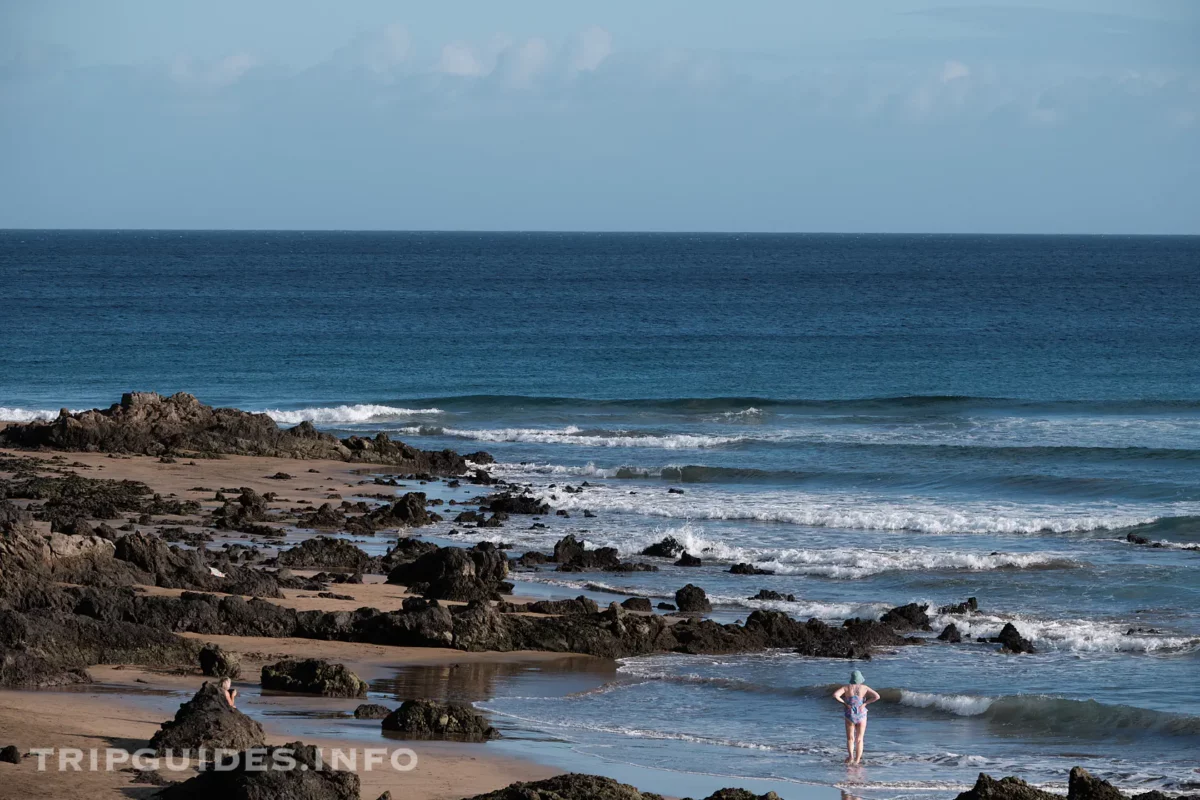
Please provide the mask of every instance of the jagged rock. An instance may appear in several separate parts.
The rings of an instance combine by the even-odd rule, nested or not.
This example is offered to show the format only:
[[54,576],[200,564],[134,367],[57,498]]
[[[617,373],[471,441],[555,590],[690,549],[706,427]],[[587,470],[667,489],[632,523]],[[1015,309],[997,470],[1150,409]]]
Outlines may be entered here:
[[710,612],[712,608],[704,590],[689,583],[675,593],[676,605],[681,612],[690,613],[703,613]]
[[1069,800],[1125,800],[1124,796],[1108,782],[1094,777],[1086,770],[1076,765],[1069,773],[1068,790]]
[[198,657],[201,670],[205,676],[236,679],[240,674],[240,658],[235,654],[225,651],[216,644],[208,644],[201,649]]
[[[634,787],[606,777],[574,773],[568,773],[540,781],[515,783],[503,789],[471,798],[467,800],[663,800],[662,795],[641,792]],[[781,800],[773,791],[759,796],[742,789],[722,789],[709,796],[706,800]]]
[[977,598],[971,597],[965,601],[957,604],[943,606],[938,609],[939,613],[944,614],[965,614],[977,612],[979,608]]
[[679,609],[673,604],[664,602],[660,602],[656,605],[658,609],[668,611],[675,611]]
[[1014,777],[1008,777],[998,780],[992,778],[984,773],[980,773],[973,788],[958,795],[956,800],[1061,800],[1061,796],[1032,787],[1024,781]]
[[910,603],[903,606],[893,608],[881,615],[880,622],[890,626],[897,630],[930,630],[928,613],[928,605],[914,603]]
[[358,719],[383,719],[390,715],[392,710],[385,706],[378,704],[366,703],[358,705],[354,712],[354,717]]
[[652,607],[651,602],[648,598],[642,597],[630,597],[621,603],[622,607],[630,611],[647,612],[652,612]]
[[796,602],[796,597],[793,593],[785,595],[773,590],[760,589],[758,593],[747,599],[762,601],[779,601]]
[[318,659],[289,660],[262,667],[261,680],[262,688],[270,690],[303,693],[334,697],[362,697],[366,695],[368,685],[343,665]]
[[468,550],[455,547],[440,548],[421,556],[412,562],[399,565],[389,572],[387,582],[406,586],[412,593],[421,594],[428,598],[461,601],[493,598],[502,593],[511,591],[511,585],[504,581],[508,574],[508,561],[506,555],[490,543],[483,542]]
[[408,700],[381,721],[383,730],[400,733],[410,738],[431,739],[450,739],[462,741],[483,741],[500,738],[500,733],[470,706],[452,703],[444,704],[426,700]]
[[162,756],[167,751],[195,750],[202,747],[210,750],[220,748],[239,750],[265,745],[265,737],[261,724],[226,703],[218,683],[205,682],[191,700],[182,704],[172,720],[165,722],[150,740],[149,746]]
[[[307,420],[290,429],[281,429],[268,415],[203,405],[193,396],[182,392],[165,398],[155,393],[127,393],[111,408],[61,414],[54,420],[11,425],[0,431],[0,444],[13,447],[120,453],[141,453],[157,456],[187,452],[336,460],[394,465],[407,471],[456,476],[467,471],[467,460],[452,451],[423,451],[389,439],[385,433],[368,440],[355,436],[340,440],[317,430]],[[471,454],[476,463],[489,463],[493,459],[486,453]]]
[[587,550],[584,543],[569,533],[555,544],[553,558],[559,565],[557,570],[567,572],[601,571],[620,572],[657,571],[658,568],[652,565],[620,561],[617,549],[609,547]]
[[549,560],[545,554],[537,551],[528,551],[516,560],[521,567],[534,567],[546,564]]
[[8,745],[0,749],[0,762],[16,764],[21,763],[22,755],[19,748],[15,745]]
[[297,522],[297,527],[313,529],[335,529],[340,528],[345,524],[346,518],[344,512],[333,507],[330,503],[325,502],[317,509],[307,514],[300,516]]
[[670,559],[675,558],[685,551],[684,545],[673,537],[668,536],[658,543],[648,546],[641,551],[642,556],[663,558]]
[[360,516],[348,519],[345,524],[345,528],[348,532],[362,534],[372,534],[380,530],[419,527],[440,521],[441,517],[427,510],[427,498],[424,492],[408,492],[392,503],[383,505]]
[[938,640],[950,643],[962,643],[962,638],[961,634],[955,623],[949,623],[938,636]]
[[281,567],[298,568],[347,569],[361,571],[373,562],[371,557],[354,545],[346,541],[323,536],[318,536],[306,540],[298,545],[280,552],[276,561]]
[[1016,654],[1027,653],[1037,653],[1036,649],[1032,643],[1021,635],[1019,630],[1009,621],[1004,626],[998,635],[989,641],[1003,645],[1002,651]]
[[698,567],[702,566],[702,560],[686,552],[685,551],[675,563],[674,566],[687,567]]
[[[30,477],[22,481],[6,482],[0,496],[43,501],[31,507],[34,517],[51,523],[51,530],[69,532],[82,520],[107,520],[116,519],[127,513],[148,513],[151,494],[150,486],[137,481],[84,478],[76,474],[63,477]],[[0,444],[5,433],[15,426],[0,429]]]
[[574,614],[595,614],[599,612],[599,608],[596,602],[582,595],[573,599],[536,601],[523,606],[520,610],[533,613],[553,615]]
[[730,568],[729,573],[743,575],[773,575],[775,571],[758,568],[748,563],[737,563]]
[[410,563],[427,554],[436,551],[440,548],[436,544],[409,537],[401,537],[379,561],[380,571],[387,573],[399,565]]
[[487,508],[493,512],[502,512],[508,514],[535,515],[545,515],[549,513],[550,507],[547,503],[543,502],[532,496],[523,494],[504,493],[488,497],[486,502]]
[[224,800],[359,800],[360,778],[353,772],[333,769],[322,761],[316,747],[297,741],[278,747],[268,747],[256,754],[260,764],[286,763],[289,758],[295,766],[290,769],[269,769],[248,767],[247,753],[240,753],[233,769],[207,770],[188,780],[167,787],[156,795],[157,800],[210,800],[215,797]]

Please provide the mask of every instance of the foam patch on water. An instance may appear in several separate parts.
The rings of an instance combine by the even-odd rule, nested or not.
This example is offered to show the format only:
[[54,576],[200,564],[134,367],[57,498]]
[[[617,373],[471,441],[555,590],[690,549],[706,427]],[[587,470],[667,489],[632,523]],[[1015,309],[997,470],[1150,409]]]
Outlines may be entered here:
[[538,428],[467,429],[434,426],[403,427],[400,432],[409,435],[432,436],[447,436],[476,441],[554,444],[616,448],[655,448],[672,450],[720,447],[745,441],[745,437],[686,434],[656,434],[622,430],[612,431],[589,431],[572,425],[560,429]]
[[1167,652],[1200,649],[1200,637],[1160,633],[1131,632],[1131,624],[1087,619],[1040,619],[1022,615],[1000,616],[982,613],[964,615],[932,614],[931,625],[937,630],[953,621],[964,638],[995,638],[1006,623],[1011,622],[1023,636],[1031,640],[1040,649],[1090,653],[1109,652]]
[[900,704],[918,708],[933,708],[960,716],[977,716],[983,714],[998,699],[994,697],[984,697],[968,695],[946,695],[913,691],[902,689],[900,693]]
[[317,424],[349,424],[381,421],[414,416],[443,414],[443,410],[436,408],[427,408],[417,409],[371,404],[357,404],[328,407],[318,407],[293,410],[268,409],[263,412],[278,423],[285,424],[297,424],[307,421]]
[[655,517],[697,520],[742,520],[791,524],[809,527],[891,531],[913,531],[936,534],[975,533],[1020,535],[1082,532],[1120,528],[1154,521],[1143,512],[1133,513],[1117,507],[1034,505],[972,502],[950,505],[925,498],[850,493],[776,492],[742,493],[715,489],[691,490],[681,495],[655,489],[631,493],[623,487],[600,485],[579,494],[560,495],[556,501],[548,499],[553,490],[545,489],[539,493],[546,501],[570,511],[588,509]]
[[[59,413],[58,409],[51,410],[47,409],[30,409],[18,407],[0,407],[0,421],[9,422],[28,422],[38,420],[52,420],[58,417]],[[79,413],[79,410],[69,410],[73,413]]]

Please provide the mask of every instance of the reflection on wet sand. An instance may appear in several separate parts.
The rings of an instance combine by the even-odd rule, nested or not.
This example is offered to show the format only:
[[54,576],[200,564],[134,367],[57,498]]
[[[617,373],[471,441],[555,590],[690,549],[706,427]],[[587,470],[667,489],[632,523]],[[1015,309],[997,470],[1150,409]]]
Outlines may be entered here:
[[395,677],[370,681],[371,692],[384,694],[397,701],[409,699],[425,699],[471,703],[485,701],[501,695],[512,696],[535,695],[541,697],[563,696],[592,690],[616,677],[616,662],[581,656],[569,656],[561,659],[525,663],[499,662],[456,663],[443,665],[413,665],[400,668]]

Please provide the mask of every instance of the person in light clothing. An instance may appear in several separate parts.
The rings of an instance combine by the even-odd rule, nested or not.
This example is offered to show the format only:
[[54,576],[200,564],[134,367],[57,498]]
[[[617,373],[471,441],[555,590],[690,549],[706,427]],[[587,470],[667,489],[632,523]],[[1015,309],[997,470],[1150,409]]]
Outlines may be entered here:
[[848,754],[845,764],[860,764],[862,759],[869,704],[879,700],[881,695],[866,685],[862,673],[858,670],[854,670],[851,675],[849,684],[840,687],[833,693],[833,698],[843,704]]

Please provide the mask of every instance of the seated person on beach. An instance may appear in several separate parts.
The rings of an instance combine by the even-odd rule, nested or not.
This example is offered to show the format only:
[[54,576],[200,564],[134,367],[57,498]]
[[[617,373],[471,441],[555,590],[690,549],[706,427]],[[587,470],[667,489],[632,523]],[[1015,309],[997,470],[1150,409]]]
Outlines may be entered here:
[[849,755],[845,761],[849,764],[859,764],[862,760],[867,719],[868,705],[880,699],[880,695],[864,683],[864,677],[860,671],[854,670],[851,675],[849,684],[839,687],[832,696],[844,705],[845,728]]
[[238,693],[237,689],[231,689],[231,679],[227,677],[222,679],[220,684],[222,695],[231,708],[236,708],[235,699]]

